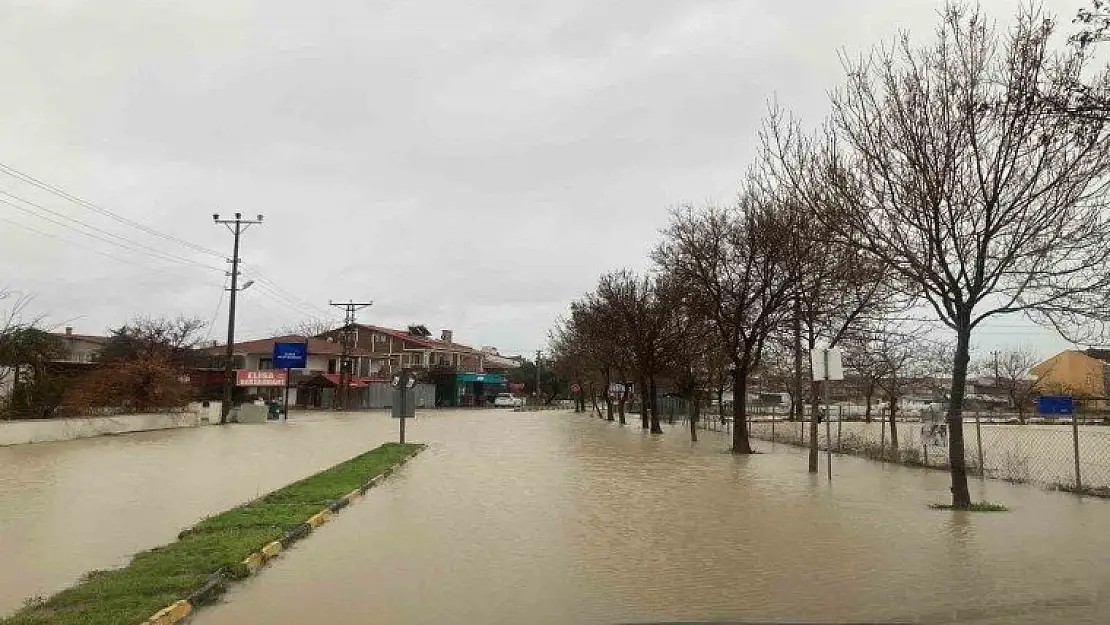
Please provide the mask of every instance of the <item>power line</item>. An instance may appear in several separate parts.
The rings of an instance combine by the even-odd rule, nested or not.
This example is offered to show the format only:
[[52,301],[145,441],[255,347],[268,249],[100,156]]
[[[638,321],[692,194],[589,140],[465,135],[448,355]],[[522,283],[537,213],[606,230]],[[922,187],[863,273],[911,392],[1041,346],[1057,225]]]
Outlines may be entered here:
[[[192,260],[162,251],[80,220],[72,217],[62,212],[54,210],[0,189],[0,194],[33,207],[60,218],[112,238],[120,240],[129,245],[140,248],[150,253],[177,258],[183,262],[198,263]],[[26,212],[31,209],[19,208]],[[4,202],[12,206],[11,202]]]
[[283,287],[256,268],[249,264],[244,262],[244,272],[250,275],[255,279],[257,283],[267,286],[277,295],[290,302],[300,308],[312,311],[309,316],[319,316],[326,317],[330,314],[325,310],[300,297]]
[[136,247],[131,243],[123,243],[79,228],[48,216],[37,213],[32,210],[1,198],[0,203],[7,205],[26,214],[84,235],[129,251],[142,254],[166,261],[188,264],[202,268],[223,273],[223,269],[213,267],[193,260],[175,256],[154,250],[150,248],[145,249]]
[[194,251],[214,256],[221,259],[225,256],[221,253],[190,242],[172,235],[164,233],[150,227],[117,214],[90,201],[75,195],[59,187],[16,169],[0,161],[0,171],[8,175],[70,201],[83,207],[108,217],[120,223],[133,227],[153,236],[177,243]]
[[[35,213],[29,209],[1,199],[0,201],[27,214],[126,250],[173,262],[183,263],[225,273],[225,269],[212,267],[203,263],[156,249],[134,240],[101,228],[0,189],[0,194],[19,201],[45,212],[98,233],[98,235]],[[216,251],[155,229],[117,214],[91,201],[71,193],[57,186],[0,162],[0,172],[44,190],[73,203],[154,236],[177,243],[191,250],[223,259],[224,255]],[[257,270],[252,269],[250,273],[254,276],[260,286],[266,287],[272,292],[265,294],[271,299],[301,314],[306,314],[311,317],[328,317],[326,311],[300,298]],[[88,248],[99,254],[106,255],[102,252]]]
[[203,342],[207,343],[210,338],[214,328],[214,324],[219,313],[228,284],[228,280],[225,280],[224,284],[222,285],[216,306],[208,326],[208,331]]

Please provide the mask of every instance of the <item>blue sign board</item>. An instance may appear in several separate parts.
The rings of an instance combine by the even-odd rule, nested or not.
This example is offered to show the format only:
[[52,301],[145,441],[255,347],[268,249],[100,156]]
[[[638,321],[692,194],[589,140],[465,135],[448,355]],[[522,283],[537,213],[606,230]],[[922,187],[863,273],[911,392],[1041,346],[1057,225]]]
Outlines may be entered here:
[[276,369],[303,369],[307,368],[307,343],[287,343],[275,342],[273,352],[273,367]]
[[1061,396],[1043,396],[1038,398],[1038,413],[1048,416],[1055,415],[1072,415],[1074,411],[1073,397]]

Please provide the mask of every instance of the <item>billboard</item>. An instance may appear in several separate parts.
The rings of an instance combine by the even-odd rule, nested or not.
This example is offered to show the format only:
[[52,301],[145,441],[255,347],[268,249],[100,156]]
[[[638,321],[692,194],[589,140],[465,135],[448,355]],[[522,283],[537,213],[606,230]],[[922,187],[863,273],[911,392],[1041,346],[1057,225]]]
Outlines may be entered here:
[[252,370],[240,369],[236,371],[236,386],[241,387],[283,387],[286,382],[288,372],[282,369],[266,370]]
[[273,365],[275,369],[303,369],[307,367],[307,344],[303,342],[275,342],[273,350]]
[[1037,401],[1038,413],[1045,416],[1066,415],[1072,415],[1074,412],[1074,403],[1072,397],[1062,396],[1040,396]]

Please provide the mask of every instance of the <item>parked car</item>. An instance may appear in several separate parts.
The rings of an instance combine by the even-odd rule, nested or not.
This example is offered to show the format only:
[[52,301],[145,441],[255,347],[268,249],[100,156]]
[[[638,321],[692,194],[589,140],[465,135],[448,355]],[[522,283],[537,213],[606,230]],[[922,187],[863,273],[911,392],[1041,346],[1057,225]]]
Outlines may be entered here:
[[516,397],[509,393],[500,393],[494,398],[494,407],[510,407],[514,408],[523,406],[523,399],[519,397]]

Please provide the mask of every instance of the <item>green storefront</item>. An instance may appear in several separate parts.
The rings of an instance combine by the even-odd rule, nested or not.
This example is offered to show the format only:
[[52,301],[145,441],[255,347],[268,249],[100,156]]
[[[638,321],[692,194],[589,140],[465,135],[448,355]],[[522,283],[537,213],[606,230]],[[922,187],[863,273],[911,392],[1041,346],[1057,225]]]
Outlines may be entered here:
[[462,406],[474,406],[491,405],[493,397],[507,389],[506,381],[503,375],[487,373],[457,373],[450,382],[442,387],[437,385],[437,398],[441,397],[450,401],[447,405]]

